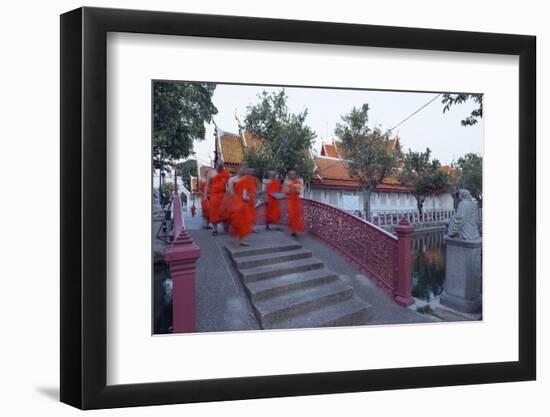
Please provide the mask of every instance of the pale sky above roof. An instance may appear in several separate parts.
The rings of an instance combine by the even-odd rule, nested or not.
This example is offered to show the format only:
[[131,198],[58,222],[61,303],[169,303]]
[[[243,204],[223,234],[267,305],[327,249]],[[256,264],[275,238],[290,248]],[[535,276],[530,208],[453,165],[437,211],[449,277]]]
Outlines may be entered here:
[[[369,104],[369,124],[371,128],[377,126],[384,130],[392,128],[432,99],[438,93],[395,92],[389,91],[284,87],[288,97],[288,106],[291,112],[300,112],[307,108],[308,112],[306,122],[317,134],[313,150],[318,153],[323,142],[330,143],[334,135],[334,129],[340,118],[354,107],[359,107],[365,102]],[[443,106],[439,97],[392,132],[400,136],[403,150],[412,149],[418,151],[430,147],[433,157],[438,158],[443,164],[447,164],[465,154],[471,152],[483,154],[483,119],[473,126],[463,127],[459,121],[467,116],[475,107],[475,103],[469,102],[455,106],[443,115]],[[219,84],[214,92],[213,101],[218,110],[218,114],[214,118],[219,128],[226,131],[237,133],[238,129],[235,112],[242,122],[247,112],[247,106],[258,102],[257,96],[264,90],[270,92],[279,90],[283,87],[278,87]],[[205,141],[194,141],[195,158],[199,161],[199,165],[208,165],[213,158],[214,142],[214,127],[211,123],[206,130]]]

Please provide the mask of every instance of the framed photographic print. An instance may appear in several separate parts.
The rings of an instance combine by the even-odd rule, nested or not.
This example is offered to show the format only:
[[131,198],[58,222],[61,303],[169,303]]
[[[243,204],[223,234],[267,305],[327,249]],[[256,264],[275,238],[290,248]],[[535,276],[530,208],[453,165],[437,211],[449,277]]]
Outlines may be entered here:
[[536,377],[535,168],[535,38],[528,36],[242,17],[92,8],[85,7],[61,15],[61,401],[85,409],[531,380]]

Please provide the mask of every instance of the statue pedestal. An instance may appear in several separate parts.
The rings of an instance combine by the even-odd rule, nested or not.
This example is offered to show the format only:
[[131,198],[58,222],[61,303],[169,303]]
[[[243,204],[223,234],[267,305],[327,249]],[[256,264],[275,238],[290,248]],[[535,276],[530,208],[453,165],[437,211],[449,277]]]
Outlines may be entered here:
[[476,313],[481,311],[482,304],[481,289],[481,248],[482,242],[481,238],[470,240],[466,240],[446,237],[446,264],[444,290],[440,298],[440,302],[442,305],[457,311],[467,313]]

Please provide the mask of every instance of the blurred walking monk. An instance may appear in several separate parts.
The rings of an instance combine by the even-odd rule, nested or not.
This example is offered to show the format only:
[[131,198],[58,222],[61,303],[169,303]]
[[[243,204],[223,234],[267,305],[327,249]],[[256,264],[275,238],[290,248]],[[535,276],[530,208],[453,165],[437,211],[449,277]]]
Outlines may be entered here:
[[209,219],[213,226],[214,227],[213,236],[218,236],[218,223],[224,220],[221,216],[220,207],[226,191],[228,181],[230,176],[228,171],[224,167],[224,163],[221,159],[217,161],[216,170],[212,170],[208,173],[205,192],[208,198],[208,207]]
[[250,170],[246,168],[246,171],[234,184],[233,188],[235,200],[235,207],[232,212],[231,221],[231,234],[239,238],[239,242],[241,246],[249,246],[249,243],[244,240],[253,230],[256,219],[256,203],[257,179],[252,175]]
[[281,192],[281,186],[279,181],[274,171],[269,171],[268,178],[264,181],[265,189],[265,201],[266,205],[265,210],[265,214],[266,230],[271,230],[269,225],[278,223],[280,218],[280,208],[278,199],[273,195]]
[[200,185],[200,194],[201,210],[201,214],[203,218],[203,228],[207,229],[211,229],[210,225],[208,208],[208,202],[207,198],[206,189],[207,178],[201,178]]
[[294,170],[290,170],[284,184],[283,192],[287,195],[288,219],[288,225],[292,235],[295,236],[299,232],[304,231],[302,204],[300,196],[303,189],[302,182],[298,179]]

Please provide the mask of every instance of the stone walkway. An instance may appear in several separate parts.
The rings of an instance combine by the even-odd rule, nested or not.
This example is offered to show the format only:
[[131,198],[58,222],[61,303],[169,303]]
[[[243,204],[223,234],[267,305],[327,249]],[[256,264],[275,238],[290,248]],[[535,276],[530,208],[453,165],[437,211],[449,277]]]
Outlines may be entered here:
[[[186,227],[190,235],[201,248],[202,254],[197,265],[196,284],[197,332],[241,330],[255,330],[260,328],[241,281],[225,249],[224,244],[237,245],[237,241],[222,231],[218,237],[213,237],[210,230],[200,230],[200,217],[193,218],[189,215],[185,217]],[[320,242],[306,234],[293,238],[283,231],[266,231],[261,227],[257,227],[258,232],[251,235],[249,239],[251,245],[278,240],[284,234],[286,238],[296,239],[303,247],[313,252],[314,256],[324,262],[328,269],[340,275],[342,279],[354,288],[354,294],[372,306],[372,316],[368,324],[393,324],[433,322],[440,321],[432,316],[420,314],[415,311],[399,306],[382,290],[340,256]]]

